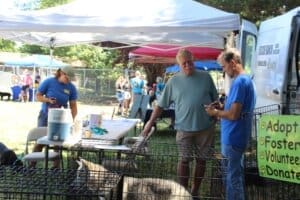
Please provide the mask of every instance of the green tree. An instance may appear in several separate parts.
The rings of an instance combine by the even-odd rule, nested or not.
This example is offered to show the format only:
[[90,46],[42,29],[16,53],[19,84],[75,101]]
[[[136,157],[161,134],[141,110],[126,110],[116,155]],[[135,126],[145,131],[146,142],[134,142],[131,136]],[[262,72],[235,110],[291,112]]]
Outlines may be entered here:
[[0,51],[3,51],[12,52],[16,51],[16,47],[14,46],[16,46],[15,42],[9,40],[5,40],[0,38]]
[[74,0],[40,0],[40,4],[38,8],[38,9],[42,9],[56,6],[65,4],[70,2]]
[[105,51],[101,48],[91,45],[73,45],[75,46],[63,47],[59,47],[54,49],[54,55],[57,56],[63,57],[70,61],[75,60],[80,60],[84,62],[85,64],[91,68],[100,69],[104,69],[108,67],[111,68],[111,67],[116,64],[114,62],[118,55],[116,51],[110,50],[112,51]]
[[49,48],[44,47],[37,45],[33,45],[23,44],[23,45],[19,47],[19,51],[22,53],[37,54],[45,54],[45,55],[49,54],[50,50],[49,52]]
[[247,19],[252,22],[258,24],[263,20],[272,17],[282,14],[284,12],[299,6],[299,1],[293,0],[195,0],[197,1],[208,5],[214,7],[221,9],[228,12],[238,13],[243,17],[241,18]]

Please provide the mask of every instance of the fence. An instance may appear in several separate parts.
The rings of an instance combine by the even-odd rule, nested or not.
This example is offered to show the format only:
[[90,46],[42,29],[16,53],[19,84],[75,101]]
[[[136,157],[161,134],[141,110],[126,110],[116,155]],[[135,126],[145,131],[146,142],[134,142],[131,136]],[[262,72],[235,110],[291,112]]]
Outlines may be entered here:
[[0,175],[0,199],[7,200],[45,200],[49,199],[54,200],[99,200],[99,196],[105,199],[116,199],[118,185],[121,177],[112,176],[112,173],[108,173],[96,171],[92,170],[88,172],[93,176],[104,177],[110,180],[112,184],[102,185],[100,190],[96,190],[93,188],[88,188],[86,184],[80,186],[76,185],[78,170],[72,169],[50,170],[40,169],[42,168],[31,169],[20,167],[13,168],[2,166],[0,168],[1,177]]
[[[167,199],[171,196],[175,199],[191,199],[190,195],[183,187],[178,184],[177,167],[178,157],[178,150],[175,142],[162,143],[151,137],[147,145],[142,153],[132,155],[130,152],[110,151],[105,151],[93,148],[72,148],[65,151],[64,154],[67,160],[66,164],[68,168],[57,171],[38,169],[31,170],[24,168],[0,167],[0,199],[13,199],[17,200],[22,199],[51,199],[56,200],[79,199],[117,199]],[[259,108],[255,110],[253,121],[253,131],[250,144],[245,155],[245,182],[246,196],[247,200],[295,200],[300,198],[300,186],[299,184],[280,181],[262,177],[258,174],[256,149],[257,141],[257,125],[260,118],[266,114],[281,114],[282,105],[272,105]],[[224,191],[222,181],[222,174],[225,172],[221,165],[222,159],[215,147],[205,154],[203,158],[206,160],[206,170],[203,177],[197,177],[202,179],[199,195],[199,199],[225,199]],[[83,158],[89,163],[87,168],[80,167],[76,161],[79,157]],[[190,163],[189,182],[190,187],[192,183],[193,170],[195,167],[195,162]]]
[[[79,92],[79,101],[90,104],[97,104],[106,103],[105,100],[110,101],[115,100],[115,83],[117,78],[124,73],[121,69],[78,69],[74,68],[75,70],[76,79],[75,83]],[[10,91],[10,87],[19,88],[19,90],[11,92],[17,97],[12,98],[17,101],[19,96],[20,91],[20,87],[21,81],[20,72],[13,72],[18,75],[13,77],[5,82],[4,82],[8,89],[6,90]],[[39,73],[42,79],[42,80],[54,74],[57,69],[39,68]],[[32,73],[32,76],[34,76],[33,69],[31,69]],[[4,70],[8,71],[7,69]]]
[[109,70],[89,69],[76,69],[75,73],[76,75],[76,81],[75,83],[78,89],[79,93],[79,101],[89,104],[111,103],[112,101],[116,101],[115,94],[115,82],[119,75],[123,74],[122,70]]
[[[50,199],[56,200],[81,199],[122,199],[126,200],[137,199],[150,200],[173,199],[180,200],[193,199],[188,191],[177,182],[177,170],[178,154],[176,144],[154,143],[150,142],[146,151],[142,154],[132,156],[124,152],[104,151],[92,149],[75,148],[67,150],[67,169],[55,170],[2,167],[0,169],[1,174],[0,183],[0,199],[16,200],[39,199],[43,200]],[[222,189],[221,170],[220,159],[212,148],[205,156],[207,169],[203,177],[197,177],[202,179],[201,191],[199,195],[201,199],[224,199],[224,194]],[[79,156],[83,158],[80,165],[75,161]],[[193,174],[192,171],[195,166],[194,162],[190,167],[190,176]],[[133,164],[126,167],[122,162]],[[190,177],[190,185],[193,178]],[[116,164],[111,165],[112,162]]]

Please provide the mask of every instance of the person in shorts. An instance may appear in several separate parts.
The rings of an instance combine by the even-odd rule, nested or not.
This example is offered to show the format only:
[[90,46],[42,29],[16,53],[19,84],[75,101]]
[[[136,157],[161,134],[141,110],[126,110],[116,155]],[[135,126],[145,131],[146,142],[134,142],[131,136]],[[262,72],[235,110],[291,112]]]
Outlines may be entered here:
[[27,69],[25,69],[23,73],[22,80],[22,84],[20,97],[20,101],[27,102],[28,100],[29,93],[29,89],[32,87],[33,83],[33,81],[31,75]]
[[131,98],[130,86],[129,81],[126,80],[124,86],[124,96],[123,109],[124,107],[123,112],[123,116],[128,116],[129,112],[129,111],[131,100],[132,96]]
[[[166,84],[156,107],[155,107],[149,120],[144,127],[143,134],[146,135],[149,133],[152,126],[161,114],[164,108],[168,108],[172,102],[174,103],[175,115],[175,122],[174,127],[177,132],[176,139],[179,150],[179,158],[177,172],[180,184],[189,190],[196,200],[198,198],[200,185],[205,172],[206,160],[205,158],[208,151],[213,144],[214,138],[214,129],[215,119],[211,117],[206,113],[204,105],[207,105],[218,100],[218,94],[214,83],[210,75],[204,71],[196,71],[194,65],[192,53],[185,49],[180,49],[177,54],[176,58],[181,70],[181,71],[170,78]],[[195,159],[196,161],[196,167],[195,167],[191,189],[188,188],[190,162]]]
[[118,101],[118,105],[117,114],[120,115],[121,115],[123,111],[124,95],[124,85],[126,80],[123,75],[119,76],[117,80],[116,81],[115,85],[116,93],[116,97]]

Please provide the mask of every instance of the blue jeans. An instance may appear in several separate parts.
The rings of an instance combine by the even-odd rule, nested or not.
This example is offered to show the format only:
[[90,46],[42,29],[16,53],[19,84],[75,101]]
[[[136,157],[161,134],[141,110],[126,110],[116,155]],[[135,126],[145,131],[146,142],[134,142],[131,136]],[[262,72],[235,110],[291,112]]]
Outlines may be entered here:
[[48,114],[43,112],[42,109],[39,113],[38,118],[38,127],[43,127],[48,125]]
[[226,145],[222,144],[222,149],[221,147],[222,154],[225,159],[222,160],[222,167],[225,171],[223,176],[225,188],[226,190],[226,199],[229,200],[245,200],[244,181],[244,173],[243,160],[243,156],[244,150],[242,149],[237,148],[230,145]]

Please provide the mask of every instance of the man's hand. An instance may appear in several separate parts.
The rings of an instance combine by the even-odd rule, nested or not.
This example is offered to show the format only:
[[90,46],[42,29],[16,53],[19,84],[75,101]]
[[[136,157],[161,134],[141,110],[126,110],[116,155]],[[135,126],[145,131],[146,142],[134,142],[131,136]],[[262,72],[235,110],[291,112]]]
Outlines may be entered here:
[[48,103],[53,104],[57,103],[56,102],[56,98],[52,97],[50,97],[48,101]]
[[151,131],[152,125],[149,121],[145,124],[145,125],[143,130],[141,134],[142,135],[145,137],[148,136],[149,132]]
[[222,103],[218,101],[215,101],[210,104],[208,105],[215,108],[219,110],[223,110],[224,108],[224,104],[222,104]]
[[216,104],[214,103],[212,103],[208,105],[204,105],[206,111],[209,116],[214,117],[215,117],[217,120],[219,116],[218,115],[219,110],[217,109],[216,108]]
[[215,107],[214,107],[210,105],[205,105],[205,109],[208,115],[212,117],[214,117],[216,112],[215,109],[216,111]]
[[154,108],[150,118],[148,121],[145,125],[143,130],[141,134],[146,137],[147,135],[148,137],[149,132],[150,132],[153,125],[156,121],[156,120],[161,114],[163,110],[163,108],[162,108],[157,105],[158,106],[154,106],[156,107]]

